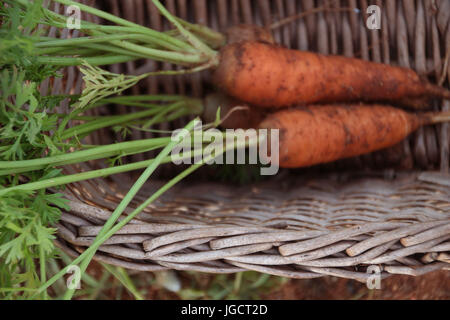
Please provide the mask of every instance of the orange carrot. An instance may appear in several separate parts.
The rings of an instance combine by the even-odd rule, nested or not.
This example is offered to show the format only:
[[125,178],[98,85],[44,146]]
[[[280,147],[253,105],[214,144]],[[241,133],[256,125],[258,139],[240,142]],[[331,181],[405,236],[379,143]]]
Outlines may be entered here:
[[421,126],[442,122],[450,121],[450,112],[434,113],[409,113],[403,110],[388,106],[378,105],[324,105],[311,107],[288,109],[271,114],[260,124],[259,128],[270,129],[279,129],[279,163],[280,167],[292,168],[309,166],[368,153],[395,145],[404,139]]
[[220,51],[220,61],[214,73],[214,82],[226,93],[241,101],[247,102],[254,106],[270,108],[277,108],[295,105],[306,105],[320,103],[331,103],[359,101],[412,103],[412,107],[421,107],[424,103],[415,103],[426,98],[441,98],[450,99],[450,91],[430,83],[420,78],[413,70],[341,56],[326,56],[316,53],[288,49],[272,44],[248,41],[229,44]]
[[244,129],[255,128],[263,121],[267,113],[263,110],[258,109],[239,102],[237,100],[225,95],[221,93],[214,93],[205,97],[204,102],[204,111],[202,117],[204,121],[210,123],[215,121],[218,108],[220,106],[220,117],[222,121],[220,125],[223,128],[236,129],[240,128]]

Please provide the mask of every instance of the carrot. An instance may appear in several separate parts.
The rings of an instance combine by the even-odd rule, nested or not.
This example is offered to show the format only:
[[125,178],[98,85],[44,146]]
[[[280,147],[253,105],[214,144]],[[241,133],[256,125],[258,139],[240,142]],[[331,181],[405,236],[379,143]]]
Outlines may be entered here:
[[275,44],[275,41],[270,30],[258,26],[245,24],[240,24],[231,27],[227,29],[225,33],[226,41],[227,45],[244,41],[258,41],[268,43]]
[[220,125],[222,128],[229,129],[236,129],[240,128],[244,129],[255,128],[263,121],[267,113],[265,111],[249,106],[221,93],[214,93],[205,97],[203,105],[204,109],[202,119],[206,122],[210,123],[215,121],[218,108],[220,107],[220,117],[222,121]]
[[325,105],[319,106],[281,110],[270,115],[259,125],[260,129],[279,129],[279,167],[292,168],[309,166],[364,154],[392,146],[403,140],[410,134],[422,126],[442,122],[450,121],[450,112],[434,113],[409,113],[403,110],[388,106],[378,105]]
[[340,56],[326,56],[316,53],[288,49],[272,44],[250,41],[228,44],[222,48],[219,57],[219,63],[214,73],[214,83],[225,92],[237,99],[258,107],[277,108],[295,105],[306,105],[320,103],[328,103],[361,101],[372,102],[390,102],[411,103],[412,107],[423,107],[424,103],[416,103],[426,98],[441,98],[450,99],[450,91],[430,83],[420,78],[418,74],[409,69]]

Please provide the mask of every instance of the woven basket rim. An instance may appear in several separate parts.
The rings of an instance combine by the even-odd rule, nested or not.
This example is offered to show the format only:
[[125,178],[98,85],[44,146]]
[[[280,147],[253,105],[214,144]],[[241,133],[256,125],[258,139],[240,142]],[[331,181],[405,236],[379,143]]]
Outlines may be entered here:
[[[369,265],[380,265],[382,277],[397,274],[420,275],[437,269],[449,269],[450,233],[450,177],[445,173],[449,171],[449,131],[446,125],[420,131],[410,142],[401,146],[413,160],[415,172],[401,172],[394,178],[386,180],[386,174],[378,171],[385,179],[375,179],[368,174],[360,184],[345,183],[342,173],[327,179],[312,179],[298,189],[300,194],[295,199],[296,189],[283,193],[282,181],[273,188],[254,186],[245,191],[227,186],[208,197],[209,184],[199,187],[201,197],[185,196],[181,187],[168,193],[142,216],[113,237],[99,249],[94,259],[111,264],[141,271],[155,271],[171,269],[218,273],[231,273],[250,270],[286,277],[304,279],[332,275],[366,282],[370,275],[367,271]],[[275,31],[275,39],[293,48],[312,49],[323,53],[353,55],[358,52],[362,58],[412,67],[425,74],[430,69],[436,79],[442,74],[445,61],[445,41],[450,38],[450,15],[432,15],[427,1],[418,0],[416,4],[406,1],[387,4],[383,16],[385,23],[380,31],[368,31],[362,23],[346,12],[328,12],[306,17]],[[72,209],[64,213],[58,227],[57,245],[72,256],[77,256],[93,239],[126,188],[121,185],[119,180],[96,180],[72,185],[66,193]],[[314,7],[314,1],[286,2],[251,1],[243,0],[230,2],[215,0],[207,2],[176,1],[175,13],[193,18],[192,22],[206,23],[220,29],[240,22],[266,24],[275,16],[279,18]],[[155,9],[146,2],[103,0],[102,7],[131,20],[157,28],[161,26],[159,18],[148,22],[141,12],[148,12],[150,17],[155,18]],[[196,95],[202,95],[202,81],[207,75],[178,79]],[[131,62],[125,66],[114,66],[113,71],[139,72]],[[173,93],[174,80],[162,79],[159,85]],[[322,220],[320,209],[339,219]],[[80,89],[80,78],[74,76],[70,87]],[[397,197],[404,197],[411,205],[400,202]],[[376,162],[385,154],[380,154],[369,161]],[[349,5],[361,5],[360,1],[349,1]],[[391,218],[387,210],[398,210]],[[154,89],[158,85],[149,81],[148,86]],[[450,109],[448,100],[442,108]],[[441,169],[441,174],[427,168]],[[71,170],[83,170],[75,165]],[[377,188],[378,183],[387,185]]]

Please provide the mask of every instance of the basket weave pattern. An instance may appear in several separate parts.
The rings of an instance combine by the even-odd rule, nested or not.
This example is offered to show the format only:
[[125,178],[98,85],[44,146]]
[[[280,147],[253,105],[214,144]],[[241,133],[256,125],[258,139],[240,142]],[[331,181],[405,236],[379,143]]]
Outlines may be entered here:
[[[143,271],[171,269],[223,273],[251,270],[294,278],[310,278],[331,275],[365,281],[371,275],[365,271],[369,265],[381,266],[383,276],[396,273],[418,275],[437,269],[449,268],[450,221],[449,130],[448,124],[423,128],[402,144],[385,151],[339,162],[330,166],[334,171],[333,175],[310,177],[287,176],[275,178],[268,182],[240,188],[211,183],[181,184],[168,192],[99,248],[96,259],[112,264]],[[303,11],[324,7],[327,11],[312,14],[274,30],[275,39],[288,47],[330,54],[338,54],[409,67],[436,83],[447,84],[450,77],[448,58],[450,51],[450,1],[372,1],[382,8],[382,30],[368,30],[365,24],[365,8],[373,2],[350,0],[346,1],[238,0],[170,0],[163,3],[175,14],[190,21],[209,25],[220,30],[237,23],[252,23],[267,25]],[[122,176],[107,180],[100,179],[71,185],[67,192],[72,211],[64,213],[58,227],[58,245],[75,256],[89,245],[127,190],[130,177]],[[133,93],[178,93],[199,96],[205,94],[209,73],[191,76],[152,78],[144,83],[145,87],[135,88]],[[169,27],[148,0],[125,1],[106,0],[96,2],[103,9],[133,21],[158,29]],[[64,81],[55,78],[53,92],[76,92],[81,90],[82,79],[75,68],[68,68]],[[172,66],[150,62],[130,63],[111,67],[114,72],[138,73]],[[375,174],[359,176],[344,174],[343,169],[383,168],[388,167],[412,170],[387,177],[382,170]],[[157,188],[158,182],[150,183],[127,209],[128,213]],[[92,138],[94,143],[104,143],[116,137],[101,135]],[[450,103],[436,101],[436,109],[450,110]],[[87,168],[74,166],[68,170],[81,171]],[[140,132],[133,138],[146,138]],[[423,170],[438,169],[440,173]],[[69,31],[60,35],[67,38]]]

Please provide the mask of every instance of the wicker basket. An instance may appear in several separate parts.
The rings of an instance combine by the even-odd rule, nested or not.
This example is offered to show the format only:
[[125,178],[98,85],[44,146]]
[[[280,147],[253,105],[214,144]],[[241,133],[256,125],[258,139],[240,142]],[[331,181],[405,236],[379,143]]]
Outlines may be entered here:
[[[421,129],[407,141],[388,150],[298,172],[286,171],[269,181],[239,188],[225,184],[189,181],[175,186],[98,249],[97,260],[135,270],[154,271],[169,269],[224,273],[252,270],[292,278],[312,278],[331,275],[365,281],[372,275],[368,266],[377,265],[385,277],[391,274],[420,275],[436,269],[450,269],[450,220],[449,129],[448,124]],[[266,25],[298,13],[321,7],[328,9],[294,21],[274,30],[276,41],[293,48],[360,57],[364,59],[411,67],[434,82],[447,85],[450,78],[450,2],[446,0],[361,1],[267,0],[165,0],[165,5],[179,17],[221,30],[231,25],[244,22]],[[75,256],[89,246],[133,180],[128,175],[72,184],[67,191],[72,211],[63,213],[58,229],[58,247]],[[95,3],[101,8],[130,20],[158,29],[169,28],[149,0],[103,0]],[[140,87],[133,88],[133,93],[165,92],[202,96],[207,90],[208,72],[191,76],[151,78]],[[75,68],[68,68],[65,79],[55,79],[52,88],[53,92],[78,92],[83,81]],[[159,68],[170,68],[170,65],[148,61],[112,66],[114,72],[138,73]],[[369,4],[378,4],[382,9],[382,30],[369,30],[366,26],[366,9]],[[162,182],[150,181],[127,212],[160,186]],[[93,136],[94,143],[105,143],[116,138],[106,135]],[[450,109],[450,101],[436,101],[436,108]],[[78,172],[90,168],[74,166],[67,171]],[[42,92],[48,91],[48,86],[42,85]],[[135,133],[135,138],[142,138],[141,133]],[[55,6],[55,10],[62,12],[62,7]],[[66,29],[62,36],[69,36]]]

